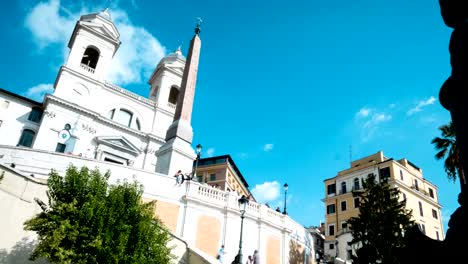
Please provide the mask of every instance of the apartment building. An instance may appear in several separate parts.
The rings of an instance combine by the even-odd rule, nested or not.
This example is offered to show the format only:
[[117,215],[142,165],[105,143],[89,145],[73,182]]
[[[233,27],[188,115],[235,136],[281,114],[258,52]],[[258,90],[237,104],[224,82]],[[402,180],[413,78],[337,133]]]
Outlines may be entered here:
[[196,166],[196,174],[198,182],[207,184],[218,188],[225,191],[236,192],[240,195],[244,195],[254,200],[254,199],[249,190],[249,185],[233,160],[230,155],[224,155],[199,159],[197,165],[194,161],[194,166]]
[[438,197],[437,186],[431,183],[423,177],[422,169],[417,166],[405,158],[398,160],[386,157],[382,151],[380,151],[374,154],[351,162],[350,167],[339,172],[335,177],[324,180],[325,186],[325,196],[324,200],[326,211],[325,246],[325,254],[329,257],[337,257],[343,260],[351,259],[351,248],[347,242],[351,241],[352,237],[347,224],[348,219],[352,217],[357,217],[359,213],[360,198],[352,194],[362,190],[362,179],[366,178],[370,174],[375,174],[377,179],[386,179],[390,185],[398,188],[401,193],[400,199],[406,200],[406,208],[412,210],[412,218],[419,226],[423,233],[432,239],[443,240],[443,227],[440,210],[441,206],[438,201]]

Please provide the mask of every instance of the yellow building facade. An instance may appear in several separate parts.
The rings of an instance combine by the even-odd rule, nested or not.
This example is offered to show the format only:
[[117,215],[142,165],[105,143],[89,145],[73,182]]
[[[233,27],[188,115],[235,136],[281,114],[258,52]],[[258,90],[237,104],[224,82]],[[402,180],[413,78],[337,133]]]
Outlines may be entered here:
[[236,192],[240,195],[244,195],[247,197],[253,198],[248,188],[249,185],[236,165],[230,155],[221,155],[223,156],[218,156],[200,159],[198,163],[195,161],[197,181],[203,183],[216,187],[224,191]]
[[351,249],[346,243],[352,239],[347,222],[352,217],[357,217],[359,213],[359,198],[352,195],[356,192],[362,191],[362,179],[365,179],[370,174],[376,175],[378,179],[386,178],[390,186],[397,188],[401,193],[399,198],[406,201],[406,208],[412,211],[412,218],[420,227],[423,232],[432,239],[443,240],[443,227],[440,210],[441,206],[438,201],[438,197],[437,186],[424,179],[423,174],[421,169],[406,159],[397,160],[385,157],[382,150],[372,155],[351,162],[350,168],[340,171],[335,177],[324,180],[325,186],[325,197],[323,200],[325,204],[326,223],[325,234],[325,254],[331,257],[338,257],[343,260],[350,259]]

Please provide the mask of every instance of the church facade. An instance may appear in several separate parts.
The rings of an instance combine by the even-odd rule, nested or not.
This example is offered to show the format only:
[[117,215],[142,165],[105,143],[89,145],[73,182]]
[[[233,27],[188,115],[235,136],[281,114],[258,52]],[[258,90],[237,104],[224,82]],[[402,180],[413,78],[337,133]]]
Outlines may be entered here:
[[[54,85],[54,93],[46,96],[42,104],[0,89],[0,144],[28,147],[40,150],[60,152],[119,164],[155,172],[174,173],[177,168],[187,172],[191,171],[191,162],[186,162],[185,168],[171,167],[171,160],[176,159],[179,164],[185,163],[180,161],[195,159],[195,154],[190,145],[192,136],[190,123],[182,121],[190,120],[194,91],[185,94],[188,98],[182,98],[181,87],[186,59],[179,49],[162,59],[157,66],[148,82],[150,86],[148,99],[104,80],[105,75],[120,45],[119,32],[111,20],[109,13],[106,10],[98,13],[81,16],[74,29],[68,44],[70,50],[68,58],[63,66],[59,70]],[[188,135],[163,147],[165,143],[180,136],[175,134],[166,139],[167,131],[176,121],[175,127],[183,125]],[[174,120],[179,100],[183,102],[191,101],[185,117]]]

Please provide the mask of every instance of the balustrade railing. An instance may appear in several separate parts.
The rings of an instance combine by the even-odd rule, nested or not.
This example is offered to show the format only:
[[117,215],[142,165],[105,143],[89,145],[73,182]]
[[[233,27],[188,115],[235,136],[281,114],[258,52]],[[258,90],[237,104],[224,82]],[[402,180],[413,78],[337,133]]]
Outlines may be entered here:
[[95,70],[95,69],[85,64],[80,64],[81,68],[90,73],[94,74]]

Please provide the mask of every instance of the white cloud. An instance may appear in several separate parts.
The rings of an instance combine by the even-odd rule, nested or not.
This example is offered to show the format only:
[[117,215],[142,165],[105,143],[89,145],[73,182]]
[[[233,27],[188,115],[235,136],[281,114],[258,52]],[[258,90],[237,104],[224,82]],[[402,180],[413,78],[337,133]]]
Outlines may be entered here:
[[63,14],[63,9],[61,10],[59,0],[51,0],[48,2],[41,2],[34,6],[30,12],[26,15],[25,24],[26,28],[30,30],[37,45],[42,48],[54,43],[65,43],[71,35],[75,22],[73,17],[68,14]]
[[361,140],[365,142],[371,139],[379,129],[380,125],[391,120],[393,115],[374,109],[367,108],[363,108],[358,112],[354,115],[358,118],[356,120],[359,124],[360,134]]
[[270,143],[268,143],[264,145],[263,150],[266,152],[272,151],[274,147],[274,144]]
[[36,101],[42,102],[45,95],[45,94],[49,93],[50,94],[54,92],[53,84],[39,84],[28,89],[24,94],[24,96]]
[[407,115],[411,116],[412,115],[418,112],[422,111],[422,108],[426,107],[426,106],[434,104],[436,100],[436,99],[432,96],[426,100],[419,101],[416,106],[407,111]]
[[359,112],[356,113],[356,116],[359,117],[365,117],[369,116],[369,115],[371,111],[371,109],[363,107],[363,108],[360,109]]
[[392,117],[390,114],[380,113],[376,113],[372,115],[370,119],[365,122],[363,127],[365,128],[369,128],[374,127],[383,122],[384,122],[388,121],[392,119]]
[[261,184],[257,185],[252,189],[252,193],[257,201],[260,203],[273,202],[279,198],[280,196],[280,185],[277,181],[273,181],[271,182],[265,182]]
[[[110,12],[113,21],[121,35],[120,39],[122,43],[119,49],[109,65],[107,79],[112,82],[121,85],[133,83],[141,83],[144,79],[148,78],[157,65],[156,64],[164,55],[166,51],[164,46],[150,33],[143,27],[135,26],[130,20],[126,12],[118,8],[113,8]],[[81,9],[74,12],[69,11],[62,5],[59,0],[50,0],[47,2],[41,2],[34,6],[27,15],[25,21],[25,26],[32,34],[33,38],[40,49],[42,49],[50,45],[56,44],[66,48],[67,43],[72,32],[76,22],[82,14],[96,12],[103,8],[95,6]],[[65,58],[68,52],[64,51],[61,55]]]
[[214,148],[209,148],[206,152],[207,157],[213,157],[215,150]]

